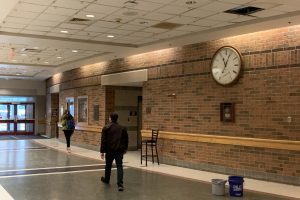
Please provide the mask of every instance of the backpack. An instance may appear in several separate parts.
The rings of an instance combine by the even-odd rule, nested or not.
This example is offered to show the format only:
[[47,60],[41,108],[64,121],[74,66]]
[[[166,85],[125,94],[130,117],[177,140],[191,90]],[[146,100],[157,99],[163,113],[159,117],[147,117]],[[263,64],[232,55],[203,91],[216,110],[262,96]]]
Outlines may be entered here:
[[75,123],[73,119],[69,119],[67,120],[66,121],[66,128],[69,129],[75,129]]

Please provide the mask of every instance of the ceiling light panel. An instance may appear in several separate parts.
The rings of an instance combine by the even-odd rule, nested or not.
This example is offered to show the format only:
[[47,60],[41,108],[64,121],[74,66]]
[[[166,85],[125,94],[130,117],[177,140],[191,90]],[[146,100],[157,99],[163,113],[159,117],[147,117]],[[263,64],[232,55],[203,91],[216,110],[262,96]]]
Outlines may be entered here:
[[101,19],[106,16],[108,15],[103,13],[99,13],[84,11],[80,11],[80,12],[73,16],[73,17],[78,18],[83,18],[81,19],[87,18],[86,15],[91,14],[95,16],[94,18],[88,18],[88,19],[93,21]]

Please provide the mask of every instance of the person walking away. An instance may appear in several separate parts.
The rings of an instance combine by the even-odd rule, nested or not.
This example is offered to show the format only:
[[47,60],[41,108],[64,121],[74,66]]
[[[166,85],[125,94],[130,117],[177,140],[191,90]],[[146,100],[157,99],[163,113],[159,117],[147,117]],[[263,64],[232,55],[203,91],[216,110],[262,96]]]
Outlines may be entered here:
[[110,121],[102,130],[101,142],[100,153],[101,159],[105,159],[106,164],[105,167],[105,176],[100,178],[103,183],[109,184],[110,180],[112,163],[114,159],[117,167],[117,183],[119,192],[124,190],[123,181],[123,155],[127,152],[128,146],[128,134],[126,128],[117,123],[118,118],[118,114],[114,112],[110,114]]
[[67,109],[66,111],[65,109],[64,115],[62,117],[61,121],[62,125],[62,129],[64,133],[66,140],[67,148],[67,152],[70,153],[71,153],[70,144],[71,137],[74,131],[75,127],[75,123],[74,118]]

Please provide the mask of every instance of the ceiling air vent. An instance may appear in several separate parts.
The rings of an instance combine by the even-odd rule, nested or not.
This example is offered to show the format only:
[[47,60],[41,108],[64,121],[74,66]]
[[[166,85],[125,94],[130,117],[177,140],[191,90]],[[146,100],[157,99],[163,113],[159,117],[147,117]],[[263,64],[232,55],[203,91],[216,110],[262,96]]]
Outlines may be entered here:
[[182,26],[182,24],[171,23],[167,22],[161,22],[163,23],[158,23],[158,24],[151,26],[155,28],[167,29],[169,30]]
[[92,21],[92,20],[80,18],[73,18],[69,20],[70,23],[77,24],[81,24],[86,25],[91,23]]
[[24,53],[26,52],[37,53],[41,52],[41,49],[33,48],[23,48],[22,47],[21,52],[25,52]]
[[259,11],[265,10],[262,8],[250,6],[240,6],[238,7],[224,11],[226,13],[228,13],[240,15],[246,15],[248,16]]

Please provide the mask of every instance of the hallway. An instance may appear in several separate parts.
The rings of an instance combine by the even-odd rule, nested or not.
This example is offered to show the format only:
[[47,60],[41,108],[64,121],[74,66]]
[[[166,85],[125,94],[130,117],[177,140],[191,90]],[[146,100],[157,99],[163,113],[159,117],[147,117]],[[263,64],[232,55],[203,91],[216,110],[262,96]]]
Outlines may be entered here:
[[[152,199],[179,200],[188,198],[193,200],[224,199],[230,199],[227,191],[225,197],[218,197],[211,195],[211,184],[204,181],[210,181],[211,175],[215,178],[226,178],[226,175],[219,175],[188,169],[163,165],[151,164],[147,167],[141,166],[138,152],[130,152],[126,155],[124,160],[125,170],[125,192],[117,192],[115,172],[113,171],[110,186],[104,185],[100,182],[100,178],[104,173],[104,162],[100,160],[98,152],[85,149],[73,146],[71,155],[65,152],[65,144],[55,139],[48,139],[40,140],[20,140],[0,141],[0,200],[71,200],[82,199],[86,200],[103,199],[139,199],[148,200]],[[299,187],[273,183],[269,183],[270,189],[278,194],[285,195],[290,195],[291,197],[285,197],[254,192],[248,190],[244,191],[244,197],[238,199],[257,200],[281,200],[299,196]],[[255,182],[245,179],[245,189],[251,189],[251,184],[258,186],[264,182]],[[264,190],[269,191],[265,186]]]

